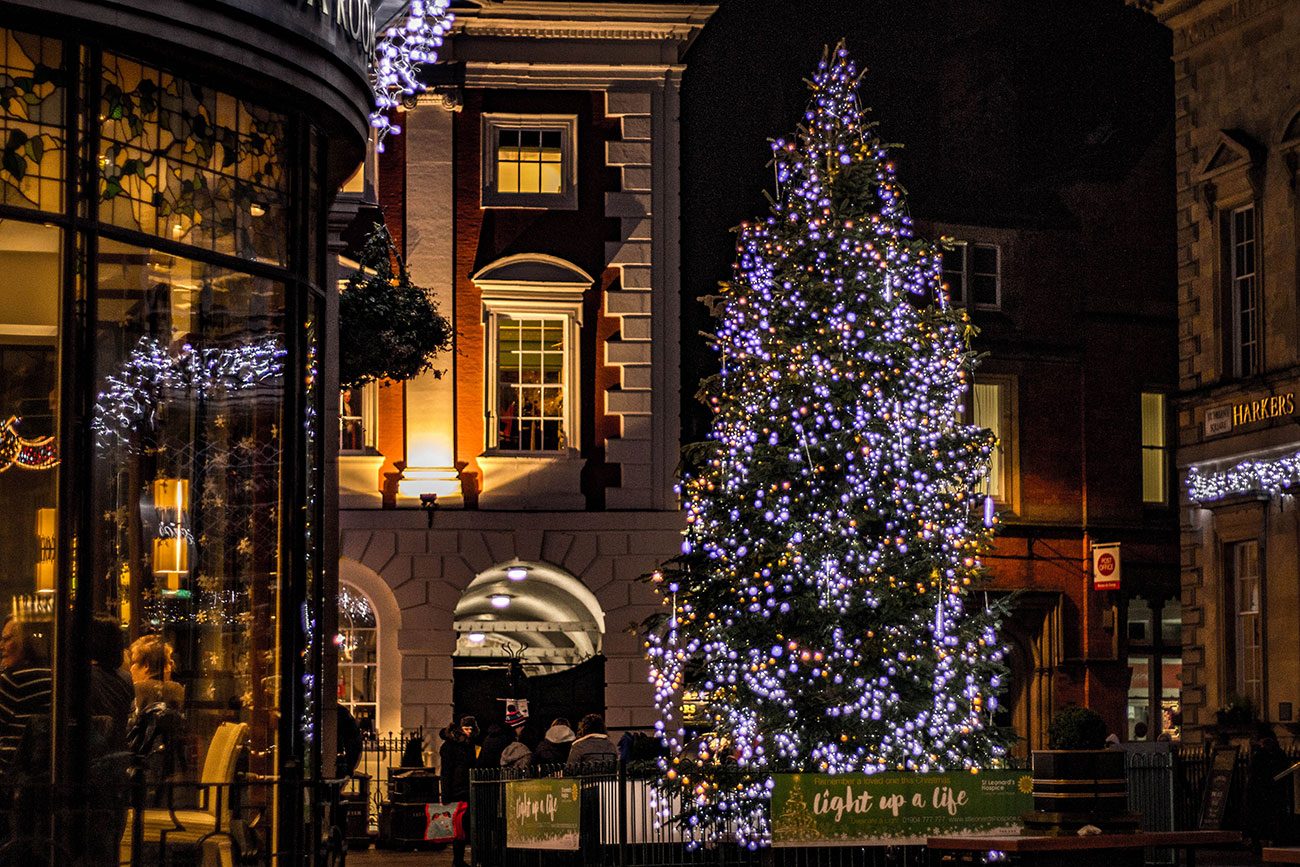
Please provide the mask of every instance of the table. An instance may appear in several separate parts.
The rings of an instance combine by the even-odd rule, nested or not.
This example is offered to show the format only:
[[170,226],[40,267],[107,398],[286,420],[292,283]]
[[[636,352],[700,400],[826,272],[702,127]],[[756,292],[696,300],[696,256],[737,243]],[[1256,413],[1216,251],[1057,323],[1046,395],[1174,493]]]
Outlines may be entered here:
[[940,855],[947,853],[964,853],[970,856],[994,850],[1017,856],[1021,865],[1060,865],[1063,853],[1114,852],[1138,850],[1146,848],[1170,848],[1183,851],[1182,863],[1189,867],[1194,867],[1196,848],[1211,846],[1231,846],[1241,844],[1241,833],[1233,831],[1162,831],[1082,836],[1022,836],[1018,835],[931,837],[927,839],[930,863],[937,864]]

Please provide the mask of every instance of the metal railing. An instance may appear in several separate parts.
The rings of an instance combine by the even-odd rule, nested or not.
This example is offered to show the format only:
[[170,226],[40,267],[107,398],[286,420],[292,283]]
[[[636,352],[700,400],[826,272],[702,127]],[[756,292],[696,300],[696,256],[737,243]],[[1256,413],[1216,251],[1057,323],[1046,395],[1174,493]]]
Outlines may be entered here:
[[[576,766],[554,765],[523,770],[481,769],[470,772],[469,839],[472,867],[921,867],[926,864],[924,847],[869,847],[859,846],[780,848],[754,851],[728,842],[692,849],[673,826],[660,826],[653,814],[649,795],[658,772],[650,769],[629,771],[626,765],[613,764]],[[508,848],[506,838],[506,784],[510,781],[537,777],[577,778],[580,782],[580,823],[578,852],[560,852]]]
[[[360,760],[354,774],[370,777],[367,810],[367,825],[372,831],[377,829],[380,805],[390,799],[390,772],[401,769],[400,764],[406,744],[413,737],[424,743],[424,731],[422,727],[400,732],[390,732],[383,734],[365,733]],[[346,788],[354,792],[358,789],[354,784]]]

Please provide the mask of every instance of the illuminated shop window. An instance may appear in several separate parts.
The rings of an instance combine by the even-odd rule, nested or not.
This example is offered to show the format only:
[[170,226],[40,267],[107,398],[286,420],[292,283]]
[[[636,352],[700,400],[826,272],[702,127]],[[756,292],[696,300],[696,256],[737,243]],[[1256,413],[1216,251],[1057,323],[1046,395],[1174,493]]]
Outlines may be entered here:
[[572,209],[577,207],[576,172],[576,116],[538,116],[487,114],[483,121],[483,182],[482,203],[484,207],[511,207]]

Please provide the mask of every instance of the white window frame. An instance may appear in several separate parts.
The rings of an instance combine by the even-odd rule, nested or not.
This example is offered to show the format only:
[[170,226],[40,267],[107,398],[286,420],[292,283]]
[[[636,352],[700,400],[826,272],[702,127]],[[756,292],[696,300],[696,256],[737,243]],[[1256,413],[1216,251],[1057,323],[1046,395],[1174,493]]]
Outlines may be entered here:
[[357,705],[373,706],[373,718],[375,735],[380,733],[382,695],[381,680],[383,676],[381,661],[382,653],[382,627],[374,601],[356,585],[346,581],[341,581],[339,597],[342,598],[344,587],[347,592],[364,600],[369,607],[371,614],[375,621],[375,627],[350,628],[343,623],[341,615],[338,625],[338,634],[342,640],[345,631],[372,631],[374,635],[374,661],[369,663],[360,663],[350,660],[344,660],[342,653],[339,654],[337,663],[340,682],[345,668],[354,671],[372,668],[374,672],[374,702],[360,702],[353,700],[351,692],[338,702],[344,706],[355,716]]
[[[1263,370],[1263,318],[1261,309],[1263,301],[1259,277],[1260,255],[1256,205],[1252,202],[1230,210],[1227,231],[1230,303],[1232,320],[1231,327],[1232,370],[1235,377],[1253,376]],[[1250,305],[1248,309],[1253,339],[1247,344],[1243,343],[1242,319],[1247,307],[1243,302],[1243,295],[1249,295]],[[1248,245],[1251,250],[1253,267],[1248,271],[1240,264],[1240,250]],[[1239,237],[1238,222],[1250,225],[1250,238]],[[1243,353],[1249,345],[1249,366],[1243,363]]]
[[[999,441],[997,447],[1000,465],[999,491],[992,494],[994,502],[1013,511],[1018,510],[1018,439],[1017,382],[1013,375],[986,375],[976,377],[968,394],[969,401],[968,418],[975,424],[975,404],[976,386],[996,388],[998,406],[996,410],[1001,430],[997,431]],[[990,489],[982,483],[977,492],[981,497]]]
[[361,409],[362,449],[346,449],[342,447],[342,432],[345,418],[355,418],[355,416],[345,416],[342,395],[346,389],[340,389],[339,419],[340,423],[340,448],[339,452],[340,456],[376,454],[377,449],[378,383],[370,382],[360,387],[362,404]]
[[[566,210],[577,210],[578,204],[577,143],[578,130],[577,115],[484,113],[481,122],[481,208],[520,208]],[[560,131],[562,153],[561,164],[562,187],[560,193],[505,193],[497,191],[497,171],[498,133],[506,130],[525,130]]]
[[[1262,547],[1258,539],[1249,539],[1232,543],[1229,547],[1232,560],[1231,603],[1230,613],[1233,619],[1233,645],[1234,663],[1232,675],[1236,693],[1251,700],[1256,713],[1263,713],[1262,701],[1264,688],[1266,661],[1262,645],[1263,592]],[[1250,549],[1254,550],[1254,572],[1246,575],[1243,567],[1248,558],[1242,555]],[[1242,605],[1243,593],[1253,593],[1253,608],[1244,611]]]
[[[581,440],[580,421],[580,331],[582,323],[582,303],[580,293],[576,298],[572,291],[546,291],[532,287],[513,289],[499,287],[493,289],[493,295],[483,297],[484,321],[486,329],[486,387],[484,395],[485,429],[485,454],[514,457],[570,457],[579,454]],[[546,451],[509,450],[500,448],[497,441],[498,348],[497,343],[498,321],[502,316],[562,322],[564,329],[563,389],[564,395],[563,425],[566,447],[558,450]]]
[[[962,282],[959,287],[949,286],[951,304],[958,306],[969,306],[978,309],[1001,309],[1001,245],[985,241],[959,240],[951,243],[951,250],[942,250],[941,254],[946,255],[957,250],[961,250],[962,262],[961,269],[943,268],[945,273],[960,270]],[[974,272],[973,249],[978,247],[993,249],[995,258],[995,299],[993,303],[976,303],[973,298],[972,289]]]

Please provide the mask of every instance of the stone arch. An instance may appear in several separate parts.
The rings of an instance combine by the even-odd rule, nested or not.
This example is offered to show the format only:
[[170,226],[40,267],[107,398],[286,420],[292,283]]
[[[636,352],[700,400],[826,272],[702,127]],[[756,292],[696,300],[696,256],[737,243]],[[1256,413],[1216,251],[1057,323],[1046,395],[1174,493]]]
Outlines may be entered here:
[[382,577],[366,565],[347,557],[341,557],[339,561],[339,581],[360,591],[371,604],[377,623],[378,651],[378,733],[397,732],[401,731],[402,709],[402,657],[398,641],[402,623],[402,612],[392,591]]
[[502,656],[514,653],[524,661],[549,671],[571,667],[601,654],[606,620],[598,598],[577,577],[554,565],[515,559],[483,570],[467,585],[453,612],[457,641],[457,656]]

